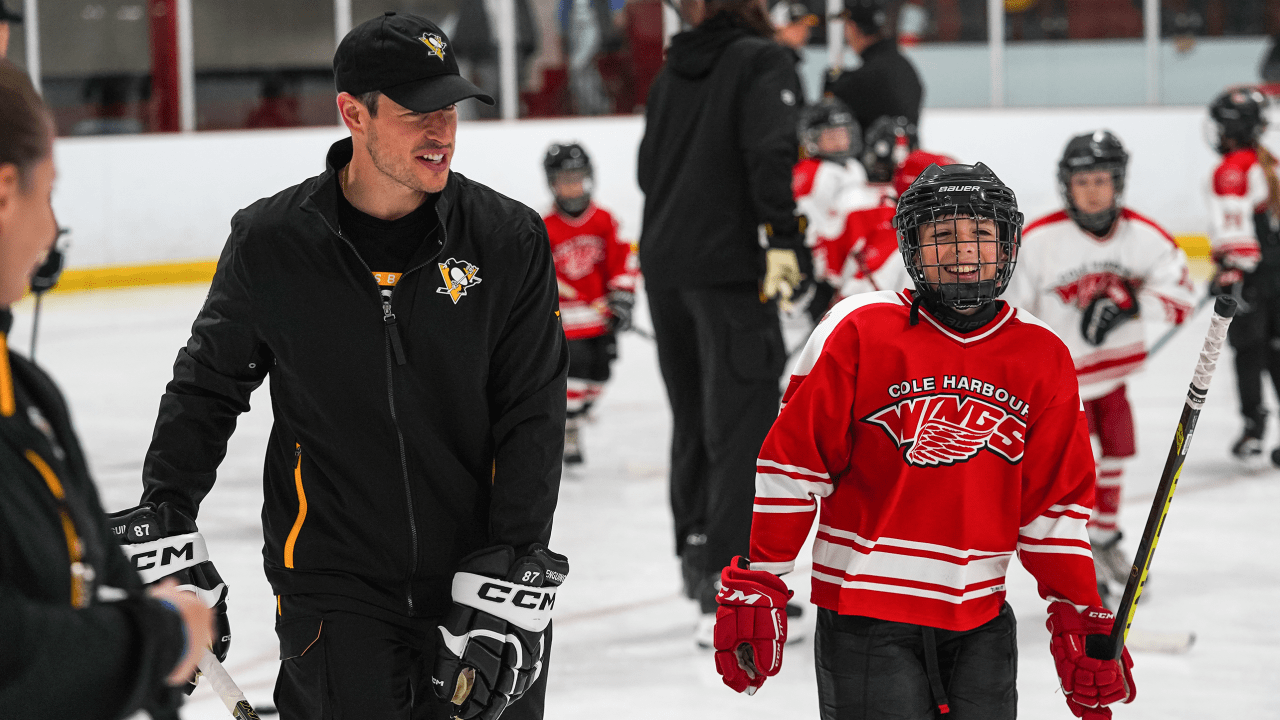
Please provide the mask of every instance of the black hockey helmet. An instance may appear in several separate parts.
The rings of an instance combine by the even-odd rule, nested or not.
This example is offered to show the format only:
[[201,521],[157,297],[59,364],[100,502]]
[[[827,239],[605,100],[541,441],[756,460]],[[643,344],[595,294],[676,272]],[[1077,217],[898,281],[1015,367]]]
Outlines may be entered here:
[[873,121],[865,134],[865,141],[862,154],[862,161],[870,182],[879,183],[890,182],[896,170],[911,152],[920,148],[917,127],[904,116],[883,116]]
[[[1215,98],[1209,106],[1210,125],[1208,129],[1210,143],[1220,154],[1225,154],[1231,150],[1255,147],[1267,126],[1266,110],[1269,102],[1265,94],[1253,87],[1241,87],[1227,90]],[[1233,141],[1234,147],[1227,147],[1227,140]]]
[[[943,166],[930,165],[903,194],[898,203],[893,225],[897,232],[899,247],[909,274],[921,296],[955,309],[979,308],[989,303],[1006,290],[1016,264],[1024,217],[1018,210],[1015,194],[983,163],[972,165],[955,164]],[[958,274],[948,268],[962,254],[961,241],[956,222],[993,220],[996,232],[990,239],[979,235],[977,253],[971,264],[977,265],[976,280],[946,280]],[[996,244],[994,260],[983,262],[983,244]],[[949,263],[941,246],[954,243],[955,251]],[[982,280],[986,267],[995,263],[993,276]]]
[[[1129,157],[1118,137],[1109,131],[1102,129],[1072,137],[1066,146],[1058,165],[1058,183],[1068,216],[1082,228],[1100,237],[1108,233],[1120,211],[1122,193],[1124,189]],[[1093,213],[1084,213],[1076,207],[1070,188],[1072,176],[1079,172],[1110,171],[1114,189],[1113,203],[1108,209]]]
[[[570,143],[552,143],[546,152],[543,162],[548,184],[552,189],[556,204],[569,215],[577,215],[583,212],[590,204],[593,187],[593,170],[590,158],[583,147],[578,142]],[[579,177],[583,180],[584,195],[573,198],[563,198],[555,193],[556,180],[563,175]]]
[[[800,143],[806,157],[814,157],[841,162],[858,156],[861,151],[861,135],[859,127],[852,113],[844,103],[833,97],[825,97],[817,103],[803,108],[800,114],[798,133]],[[821,139],[825,131],[830,129],[844,129],[849,140],[845,150],[836,152],[822,152]]]

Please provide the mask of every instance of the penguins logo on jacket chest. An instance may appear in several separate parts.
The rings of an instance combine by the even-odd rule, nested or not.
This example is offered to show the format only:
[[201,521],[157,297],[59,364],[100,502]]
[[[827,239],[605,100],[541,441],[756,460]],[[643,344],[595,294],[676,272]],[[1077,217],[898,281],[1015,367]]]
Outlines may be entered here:
[[481,279],[478,275],[479,267],[466,261],[452,258],[438,264],[444,283],[443,287],[437,288],[437,293],[448,295],[456,305],[460,298],[466,296],[469,290],[480,283]]

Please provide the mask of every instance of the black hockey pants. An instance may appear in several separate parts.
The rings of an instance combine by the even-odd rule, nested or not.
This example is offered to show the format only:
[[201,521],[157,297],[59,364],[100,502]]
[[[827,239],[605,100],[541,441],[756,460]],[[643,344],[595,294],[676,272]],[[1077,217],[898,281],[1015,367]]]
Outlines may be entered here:
[[[436,698],[430,684],[439,638],[439,617],[403,617],[344,597],[328,595],[281,595],[275,628],[280,641],[281,664],[273,697],[282,720],[445,720],[454,716],[458,707]],[[549,626],[541,676],[527,692],[502,713],[502,720],[542,720],[551,644]]]
[[[1017,710],[1016,672],[1017,668],[1016,621],[1011,607],[1006,602],[997,618],[964,633],[856,616],[841,615],[819,607],[814,650],[821,720],[1013,720]],[[950,713],[941,714],[938,705],[946,703]]]
[[[701,603],[703,612],[715,611],[713,582],[734,555],[748,555],[753,502],[756,457],[778,412],[780,400],[779,382],[786,358],[775,302],[761,303],[756,284],[692,288],[664,288],[650,284],[647,291],[661,370],[673,416],[670,475],[670,496],[674,520],[677,552],[685,565],[687,586],[692,575],[701,581],[687,592]],[[705,536],[705,543],[685,548],[690,535]]]
[[1262,377],[1264,372],[1269,374],[1276,391],[1280,396],[1280,295],[1262,292],[1248,277],[1245,282],[1243,298],[1249,309],[1236,315],[1228,329],[1228,339],[1235,352],[1234,360],[1242,415],[1246,422],[1246,434],[1259,438],[1264,437],[1267,413],[1263,402]]

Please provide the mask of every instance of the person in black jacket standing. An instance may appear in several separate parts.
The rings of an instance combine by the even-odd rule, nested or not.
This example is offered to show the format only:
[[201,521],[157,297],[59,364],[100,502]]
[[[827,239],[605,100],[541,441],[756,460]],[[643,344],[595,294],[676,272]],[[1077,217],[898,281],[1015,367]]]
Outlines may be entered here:
[[846,73],[833,70],[828,76],[825,91],[833,94],[851,109],[864,133],[881,117],[906,117],[910,124],[918,127],[923,90],[919,75],[910,61],[903,55],[886,27],[886,16],[881,0],[845,0],[845,6],[839,17],[844,20],[845,41],[861,58],[862,66]]
[[547,550],[560,479],[568,360],[549,239],[538,213],[450,170],[457,124],[456,103],[467,98],[493,101],[459,74],[452,44],[436,25],[420,17],[388,13],[354,28],[339,45],[334,61],[339,111],[352,136],[331,146],[325,172],[237,212],[208,296],[164,394],[144,469],[143,513],[192,521],[211,486],[238,414],[248,410],[250,393],[269,375],[274,422],[265,462],[263,524],[265,570],[278,600],[275,612],[282,661],[274,696],[282,718],[542,718],[555,589],[569,572],[566,559]]
[[147,590],[113,539],[64,400],[51,378],[30,361],[8,350],[7,338],[13,318],[9,306],[21,298],[58,233],[49,198],[54,178],[52,117],[22,69],[0,59],[0,438],[0,668],[0,715],[93,720],[124,717],[144,707],[158,713],[176,708],[167,686],[187,683],[212,636],[212,613],[194,594],[176,590],[171,582]]
[[775,299],[789,302],[813,272],[791,191],[791,168],[798,158],[797,121],[802,96],[790,51],[771,40],[774,30],[757,0],[696,0],[685,4],[684,14],[697,27],[674,37],[663,69],[651,87],[638,160],[639,184],[645,196],[639,252],[657,344],[659,363],[673,415],[670,480],[677,555],[681,556],[686,595],[698,601],[704,614],[697,633],[698,643],[709,648],[715,608],[715,583],[721,569],[749,544],[756,456],[777,412],[780,399],[779,382],[786,358]]

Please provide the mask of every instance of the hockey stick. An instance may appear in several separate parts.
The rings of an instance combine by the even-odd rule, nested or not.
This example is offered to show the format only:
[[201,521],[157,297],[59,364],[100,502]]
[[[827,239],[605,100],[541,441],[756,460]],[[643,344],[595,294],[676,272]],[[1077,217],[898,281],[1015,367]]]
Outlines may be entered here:
[[1229,296],[1221,296],[1216,299],[1213,317],[1200,354],[1185,403],[1151,509],[1110,634],[1087,636],[1086,653],[1091,658],[1120,660],[1142,589],[1147,579],[1149,569],[1191,440],[1232,318],[1236,311],[1236,301]]
[[208,680],[211,687],[216,693],[230,712],[232,716],[238,720],[259,720],[259,717],[242,692],[219,661],[210,651],[206,650],[198,665],[200,671]]

